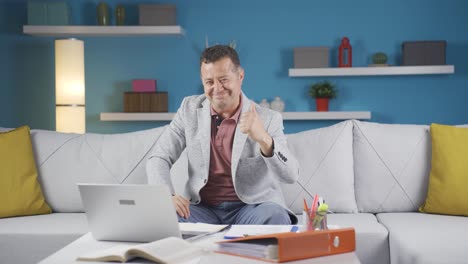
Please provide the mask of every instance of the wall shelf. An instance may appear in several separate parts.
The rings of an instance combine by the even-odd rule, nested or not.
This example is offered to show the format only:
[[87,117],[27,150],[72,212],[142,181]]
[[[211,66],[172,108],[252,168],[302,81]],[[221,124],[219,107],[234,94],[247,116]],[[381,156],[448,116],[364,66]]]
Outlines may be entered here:
[[312,111],[314,112],[283,112],[282,115],[284,120],[336,120],[357,119],[371,119],[371,112],[369,111],[350,112],[340,111],[318,112]]
[[[367,111],[355,112],[345,112],[337,111],[335,112],[283,112],[282,115],[284,120],[335,120],[358,119],[371,119],[371,112]],[[175,114],[176,113],[121,113],[100,113],[100,120],[103,121],[171,121]]]
[[113,113],[100,113],[100,120],[103,121],[171,121],[175,114],[176,113],[133,113],[119,112],[115,112]]
[[184,32],[181,26],[109,26],[47,26],[25,25],[23,27],[23,33],[35,36],[63,36],[67,37],[86,36],[100,36],[104,37],[109,36],[134,36],[157,35],[182,35]]
[[360,67],[338,68],[297,68],[289,69],[289,77],[308,77],[331,76],[372,76],[395,75],[416,75],[439,74],[452,74],[456,71],[454,65],[437,65],[433,66],[398,66],[376,67]]

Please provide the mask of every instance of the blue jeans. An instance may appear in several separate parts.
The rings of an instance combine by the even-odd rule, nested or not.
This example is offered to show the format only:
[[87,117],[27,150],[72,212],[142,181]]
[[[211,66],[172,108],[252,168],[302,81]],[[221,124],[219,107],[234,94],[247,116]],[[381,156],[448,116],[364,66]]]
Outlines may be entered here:
[[242,202],[223,202],[223,203],[213,206],[202,203],[196,205],[191,203],[190,208],[190,216],[187,220],[179,216],[179,222],[192,222],[194,223],[199,222],[213,224],[252,224],[261,225],[265,224],[278,225],[287,225],[291,224],[291,219],[288,213],[288,211],[279,205],[271,202],[267,202],[259,204],[246,204]]

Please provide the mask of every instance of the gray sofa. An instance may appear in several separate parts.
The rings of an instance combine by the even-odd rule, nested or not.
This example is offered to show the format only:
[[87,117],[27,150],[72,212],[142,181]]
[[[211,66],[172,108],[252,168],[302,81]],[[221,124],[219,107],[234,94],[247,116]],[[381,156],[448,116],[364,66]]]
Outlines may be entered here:
[[[344,121],[332,126],[288,135],[288,144],[301,165],[299,181],[295,184],[282,186],[288,207],[299,215],[302,211],[302,199],[316,193],[324,197],[333,213],[328,216],[328,222],[343,227],[354,227],[356,231],[356,253],[362,263],[468,263],[468,218],[463,217],[423,214],[416,211],[423,202],[427,191],[431,157],[431,143],[428,125],[412,125],[381,124],[353,120]],[[0,219],[0,263],[36,263],[89,231],[76,184],[80,182],[117,183],[146,183],[145,161],[165,127],[138,132],[111,135],[89,134],[82,135],[57,133],[52,131],[32,130],[31,135],[41,185],[46,199],[54,212],[48,215],[17,217]],[[187,178],[186,159],[184,153],[172,169],[175,190],[181,190]]]

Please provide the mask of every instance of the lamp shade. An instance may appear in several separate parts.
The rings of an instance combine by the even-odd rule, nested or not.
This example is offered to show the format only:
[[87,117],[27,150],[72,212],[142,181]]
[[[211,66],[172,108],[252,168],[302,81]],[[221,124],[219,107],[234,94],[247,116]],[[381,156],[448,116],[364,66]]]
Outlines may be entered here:
[[85,133],[85,86],[84,63],[84,42],[77,39],[61,39],[55,41],[55,59],[56,97],[56,130],[60,132],[81,133]]
[[73,133],[85,133],[85,106],[56,106],[56,130],[60,132]]

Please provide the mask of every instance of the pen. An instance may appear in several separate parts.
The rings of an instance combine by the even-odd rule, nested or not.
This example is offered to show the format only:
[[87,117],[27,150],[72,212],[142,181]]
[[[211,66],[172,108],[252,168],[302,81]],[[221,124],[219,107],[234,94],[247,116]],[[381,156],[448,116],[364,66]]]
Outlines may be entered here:
[[305,198],[303,199],[304,203],[304,212],[306,213],[310,212],[309,211],[306,200]]
[[315,217],[316,212],[317,208],[318,199],[318,195],[314,195],[314,197],[310,211],[310,219],[314,219]]
[[306,225],[306,230],[310,230],[311,229],[310,214],[309,208],[308,208],[306,199],[305,198],[303,199],[304,205],[304,211],[303,216],[305,220],[303,220],[305,227]]

